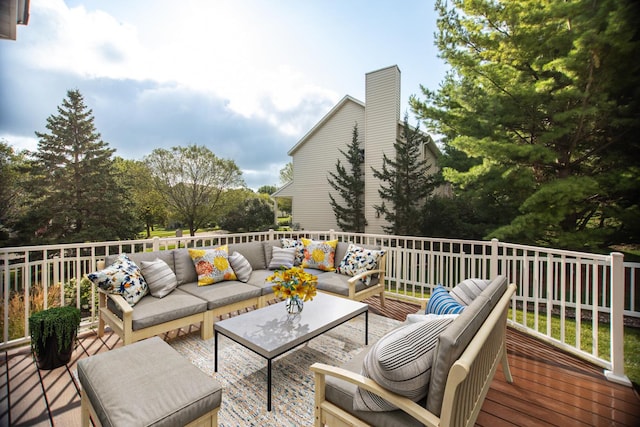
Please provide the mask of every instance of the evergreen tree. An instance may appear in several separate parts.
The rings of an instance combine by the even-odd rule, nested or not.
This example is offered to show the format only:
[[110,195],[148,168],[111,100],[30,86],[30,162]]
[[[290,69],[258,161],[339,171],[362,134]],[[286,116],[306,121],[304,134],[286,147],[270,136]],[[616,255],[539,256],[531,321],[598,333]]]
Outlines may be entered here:
[[332,179],[328,179],[328,183],[337,191],[344,203],[339,203],[330,192],[329,194],[330,202],[334,212],[338,226],[341,230],[349,232],[364,232],[367,224],[364,211],[364,197],[365,185],[363,171],[364,158],[362,150],[360,148],[358,137],[358,128],[356,123],[353,129],[351,142],[348,146],[347,152],[339,150],[346,159],[349,164],[349,170],[343,166],[339,158],[336,163],[336,173],[328,172]]
[[394,142],[395,158],[391,159],[384,153],[382,171],[372,168],[373,175],[381,181],[381,185],[378,191],[383,203],[373,207],[390,225],[383,227],[384,231],[390,234],[401,235],[419,235],[421,230],[421,210],[426,200],[432,193],[435,185],[433,176],[429,174],[430,165],[424,159],[422,153],[423,148],[430,138],[417,128],[413,128],[409,125],[408,116],[404,115],[403,136]]
[[576,249],[582,249],[614,243],[639,241],[640,236],[637,218],[640,214],[638,168],[640,119],[640,48],[638,4],[630,0],[551,2],[540,0],[505,1],[481,0],[470,2],[459,0],[439,0],[435,5],[439,13],[437,42],[441,55],[452,69],[436,93],[422,88],[426,100],[411,99],[412,108],[433,132],[444,136],[443,143],[469,157],[444,169],[444,177],[453,183],[456,194],[465,193],[466,199],[497,215],[499,220],[485,236],[506,239],[521,243]]
[[[78,90],[70,90],[58,109],[58,114],[48,117],[46,126],[48,133],[35,132],[39,139],[38,148],[34,155],[30,189],[34,198],[33,205],[24,219],[22,231],[33,231],[38,239],[50,242],[76,242],[134,238],[140,228],[122,188],[115,179],[112,155],[114,151],[101,138],[95,127],[92,112],[85,104],[83,97]],[[29,240],[31,233],[25,233],[24,237]]]

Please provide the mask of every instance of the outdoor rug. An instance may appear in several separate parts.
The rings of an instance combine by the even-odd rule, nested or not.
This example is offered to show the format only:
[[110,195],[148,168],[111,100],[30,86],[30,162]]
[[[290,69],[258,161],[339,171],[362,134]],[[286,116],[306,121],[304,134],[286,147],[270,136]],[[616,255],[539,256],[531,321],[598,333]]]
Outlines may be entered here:
[[[267,413],[267,360],[223,336],[219,334],[218,373],[214,372],[214,339],[203,341],[198,334],[185,335],[168,341],[170,345],[204,372],[219,381],[223,388],[222,402],[218,417],[219,425],[224,427],[267,426],[312,426],[314,419],[314,378],[309,368],[315,361],[338,366],[349,360],[364,347],[364,316],[359,316],[274,359],[272,363],[272,411]],[[402,322],[370,313],[369,318],[369,343],[371,344]]]

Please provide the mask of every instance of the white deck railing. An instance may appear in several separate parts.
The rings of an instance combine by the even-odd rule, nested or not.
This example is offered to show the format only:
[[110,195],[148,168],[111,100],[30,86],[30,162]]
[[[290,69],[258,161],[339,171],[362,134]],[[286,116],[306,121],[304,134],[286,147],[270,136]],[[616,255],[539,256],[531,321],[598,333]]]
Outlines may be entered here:
[[96,263],[108,254],[128,253],[191,246],[199,247],[258,240],[263,241],[288,237],[305,236],[316,239],[337,239],[363,244],[378,245],[388,250],[386,283],[387,295],[405,299],[426,298],[438,282],[449,288],[468,277],[491,278],[501,273],[518,286],[517,294],[513,297],[510,324],[606,369],[611,379],[625,383],[623,351],[623,316],[640,317],[640,263],[623,263],[622,254],[601,255],[511,244],[497,241],[473,241],[416,237],[348,233],[331,231],[272,232],[208,235],[204,236],[42,246],[0,248],[0,284],[2,335],[1,349],[23,344],[29,341],[28,321],[32,308],[23,302],[35,300],[35,289],[41,289],[37,299],[43,300],[46,309],[50,290],[56,290],[54,305],[74,305],[83,309],[82,328],[94,327],[97,321],[94,290],[87,280],[76,280],[95,269]]

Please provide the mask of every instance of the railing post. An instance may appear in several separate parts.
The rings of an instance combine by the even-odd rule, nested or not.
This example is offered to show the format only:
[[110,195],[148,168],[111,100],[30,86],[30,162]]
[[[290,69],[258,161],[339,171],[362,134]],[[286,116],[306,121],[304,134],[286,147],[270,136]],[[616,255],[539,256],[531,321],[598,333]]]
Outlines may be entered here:
[[618,252],[610,253],[611,259],[611,275],[610,279],[611,291],[610,330],[610,335],[611,371],[605,370],[605,377],[611,381],[628,386],[633,386],[628,377],[624,373],[624,305],[625,291],[624,268],[624,255]]
[[329,240],[334,240],[335,238],[335,231],[334,229],[330,229],[329,232],[329,238],[330,236]]
[[274,229],[269,229],[269,241],[274,240],[275,240],[275,236]]
[[160,249],[160,240],[158,236],[154,236],[152,242],[153,251],[159,251]]
[[494,279],[498,274],[498,263],[499,241],[496,237],[491,240],[491,251],[490,264],[489,279]]

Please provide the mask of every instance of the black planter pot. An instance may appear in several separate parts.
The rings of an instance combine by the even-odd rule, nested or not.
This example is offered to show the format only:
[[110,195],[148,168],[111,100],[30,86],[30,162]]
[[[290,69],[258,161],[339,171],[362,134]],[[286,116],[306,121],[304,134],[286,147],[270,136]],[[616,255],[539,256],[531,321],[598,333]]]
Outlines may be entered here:
[[58,338],[56,334],[46,337],[46,340],[41,340],[36,344],[39,350],[35,353],[36,363],[38,368],[44,370],[51,370],[67,364],[71,358],[76,337],[75,336],[71,344],[65,349],[58,349]]
[[79,309],[69,306],[64,306],[60,307],[55,307],[32,314],[29,319],[29,326],[31,333],[31,346],[38,369],[50,370],[57,368],[66,364],[70,361],[76,341],[78,329],[81,318]]

